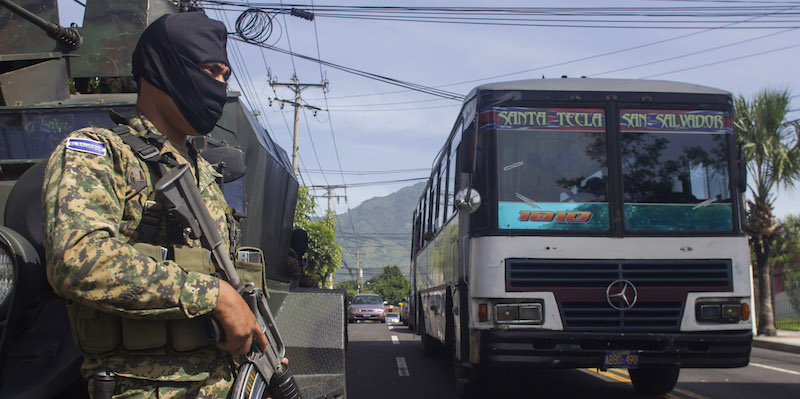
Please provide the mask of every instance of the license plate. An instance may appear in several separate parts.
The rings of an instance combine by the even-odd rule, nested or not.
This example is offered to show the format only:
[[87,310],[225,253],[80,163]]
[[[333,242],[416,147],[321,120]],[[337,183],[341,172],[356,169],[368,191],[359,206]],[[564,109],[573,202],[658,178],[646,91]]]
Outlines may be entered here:
[[604,353],[603,367],[604,369],[613,368],[620,368],[633,369],[638,367],[639,354],[634,352],[624,351],[612,351]]

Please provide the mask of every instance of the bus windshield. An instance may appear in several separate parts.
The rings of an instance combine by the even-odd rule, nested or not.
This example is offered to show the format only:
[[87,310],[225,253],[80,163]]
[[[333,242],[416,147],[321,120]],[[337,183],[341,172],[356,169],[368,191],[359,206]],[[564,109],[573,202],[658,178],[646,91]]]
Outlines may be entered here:
[[605,114],[602,109],[544,109],[505,107],[484,111],[481,116],[482,130],[495,130],[497,139],[498,225],[500,229],[577,230],[609,231],[608,177]]
[[620,113],[621,147],[625,224],[627,230],[705,230],[724,231],[732,229],[731,191],[729,186],[728,165],[728,137],[733,134],[729,115],[720,111],[679,111],[623,109]]
[[[609,215],[611,207],[623,207],[625,231],[732,231],[733,223],[728,167],[728,142],[732,132],[730,114],[720,111],[699,111],[622,109],[618,115],[619,125],[608,126],[604,109],[496,107],[482,111],[480,118],[481,133],[496,132],[497,228],[524,230],[608,231],[612,228]],[[622,183],[622,200],[610,198],[608,184],[612,179]],[[608,136],[617,134],[618,158],[609,161]],[[609,176],[609,162],[618,162],[622,176]]]

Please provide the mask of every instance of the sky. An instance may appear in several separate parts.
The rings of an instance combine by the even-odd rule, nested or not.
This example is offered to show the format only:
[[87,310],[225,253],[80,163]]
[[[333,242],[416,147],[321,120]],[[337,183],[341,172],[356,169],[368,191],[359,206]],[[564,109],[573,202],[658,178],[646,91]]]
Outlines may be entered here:
[[[566,1],[334,1],[322,3],[298,0],[291,6],[316,14],[312,21],[281,13],[272,17],[267,44],[344,67],[465,95],[477,85],[508,80],[568,77],[658,79],[688,82],[722,89],[747,97],[766,88],[791,90],[794,96],[790,119],[800,118],[800,2],[780,1]],[[387,195],[428,176],[435,156],[445,141],[462,103],[398,87],[269,49],[229,40],[228,50],[235,74],[230,87],[243,93],[248,104],[261,113],[259,120],[282,147],[291,154],[294,108],[269,98],[293,100],[294,93],[285,87],[270,87],[269,80],[286,84],[295,75],[300,83],[318,84],[325,79],[328,83],[326,91],[311,86],[302,92],[302,103],[321,109],[306,108],[300,113],[299,148],[301,183],[310,186],[347,186],[331,190],[339,198],[332,200],[333,211],[341,215],[369,198]],[[620,10],[646,12],[642,8],[670,8],[681,13],[673,16],[588,16],[530,15],[540,21],[520,21],[521,13],[508,14],[488,25],[486,13],[471,16],[470,24],[404,21],[333,17],[326,6],[351,6],[490,7],[494,9],[517,7],[542,7],[554,12],[616,7]],[[800,213],[800,190],[777,190],[775,213],[779,218]],[[61,24],[82,23],[82,7],[76,0],[59,0]],[[223,21],[231,33],[244,7],[226,6],[227,11],[215,11],[207,1],[209,17]],[[252,6],[281,7],[281,3],[248,2]],[[457,16],[452,11],[440,14],[435,20]],[[317,199],[323,211],[327,206],[327,199]],[[313,189],[315,195],[327,194],[324,189]],[[247,5],[246,1],[231,1],[227,3]],[[594,18],[607,22],[585,22]]]

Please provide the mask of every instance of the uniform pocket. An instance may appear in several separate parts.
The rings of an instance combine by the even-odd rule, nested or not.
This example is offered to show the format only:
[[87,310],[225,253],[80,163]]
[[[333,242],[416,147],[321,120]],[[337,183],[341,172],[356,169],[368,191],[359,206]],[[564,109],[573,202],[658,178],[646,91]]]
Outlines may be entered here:
[[123,345],[126,349],[133,350],[144,350],[160,348],[164,347],[167,343],[167,331],[166,326],[167,322],[162,320],[149,320],[122,318],[122,329]]
[[203,318],[196,319],[172,320],[169,323],[170,339],[172,343],[172,347],[177,351],[188,351],[200,348],[213,343],[206,337],[203,322]]
[[69,301],[67,307],[70,318],[74,337],[78,346],[84,353],[91,354],[101,354],[110,352],[114,350],[119,346],[121,338],[121,331],[120,318],[114,315],[97,310],[84,305],[79,304],[73,301]]
[[205,248],[184,246],[181,245],[173,247],[175,261],[179,266],[185,270],[197,272],[208,275],[215,273],[215,268],[211,259],[211,252]]
[[253,247],[242,247],[237,250],[234,266],[239,276],[243,282],[252,282],[256,287],[262,289],[266,294],[266,286],[265,267],[263,253],[260,249]]

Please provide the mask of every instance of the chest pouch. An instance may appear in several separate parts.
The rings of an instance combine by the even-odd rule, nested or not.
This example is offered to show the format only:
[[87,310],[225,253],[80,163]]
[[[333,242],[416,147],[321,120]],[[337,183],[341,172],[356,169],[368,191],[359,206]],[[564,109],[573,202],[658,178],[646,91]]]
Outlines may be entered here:
[[251,247],[241,247],[236,252],[234,260],[234,266],[240,278],[244,282],[252,282],[254,286],[261,289],[269,297],[266,287],[265,264],[263,252],[259,248]]
[[[180,352],[193,350],[212,344],[205,334],[202,318],[171,320],[153,320],[122,317],[72,302],[69,302],[68,309],[74,336],[79,347],[84,353],[94,355],[107,354],[117,350],[136,351],[155,351],[169,349]],[[214,270],[210,251],[203,248],[194,248],[186,246],[173,246],[168,248],[144,243],[136,243],[132,247],[157,261],[172,259],[184,270],[207,274],[212,274]]]

